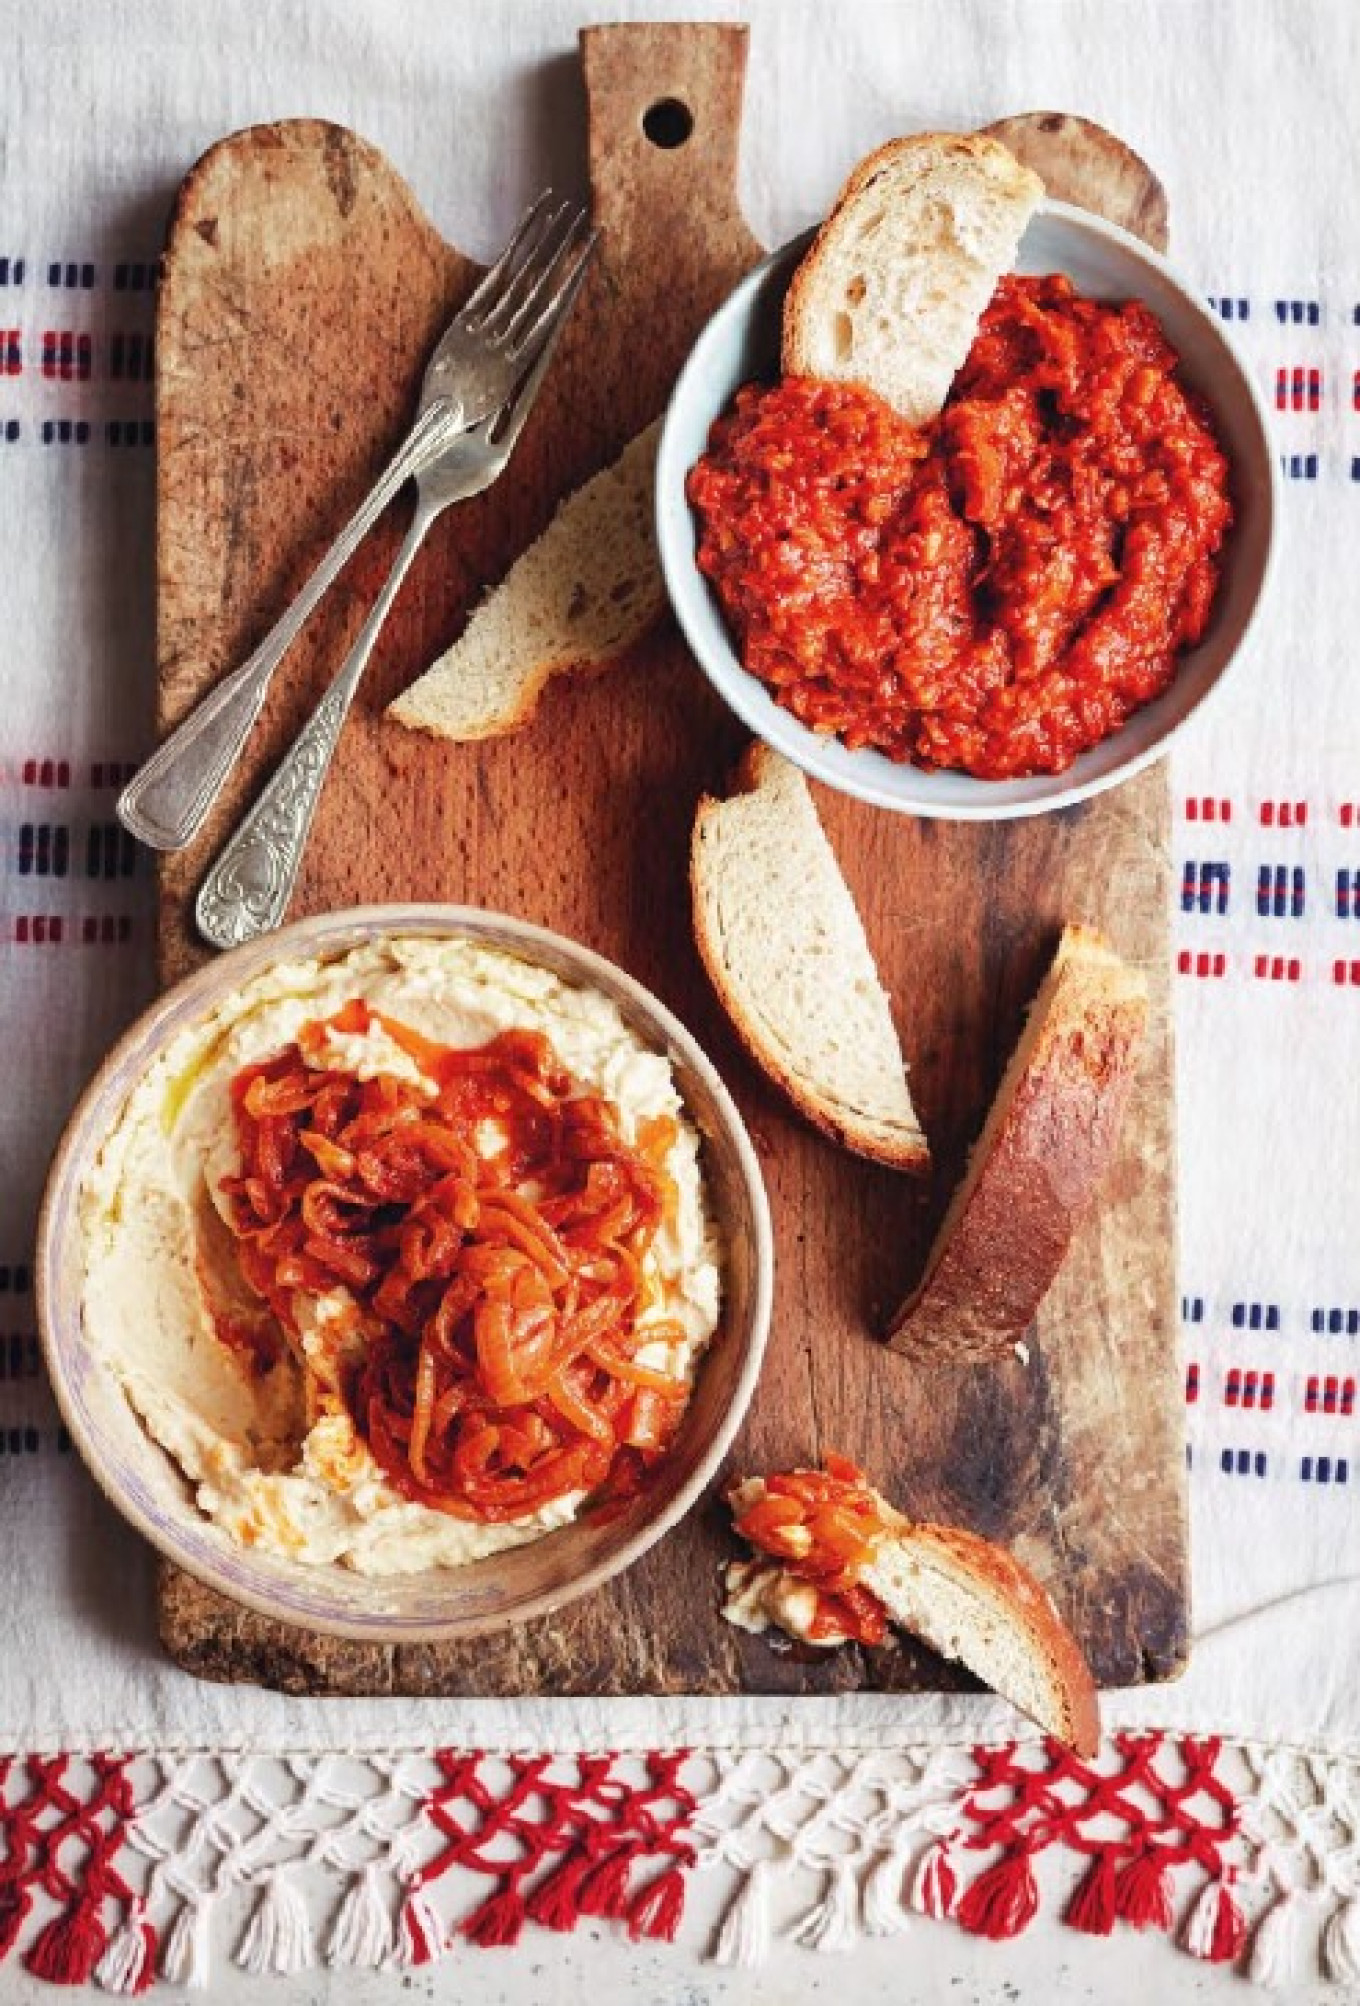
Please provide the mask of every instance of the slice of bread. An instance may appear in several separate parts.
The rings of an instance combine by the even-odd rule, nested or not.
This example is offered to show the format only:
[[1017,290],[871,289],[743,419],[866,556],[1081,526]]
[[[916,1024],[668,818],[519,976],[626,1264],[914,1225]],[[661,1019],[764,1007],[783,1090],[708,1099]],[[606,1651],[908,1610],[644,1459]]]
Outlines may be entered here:
[[1084,1654],[1042,1585],[1006,1548],[957,1527],[903,1522],[881,1541],[861,1581],[884,1605],[892,1622],[921,1639],[941,1656],[962,1663],[985,1684],[1082,1757],[1094,1756],[1100,1740],[1095,1684]]
[[888,1342],[925,1362],[985,1362],[1007,1356],[1028,1330],[1113,1156],[1146,1025],[1149,992],[1143,974],[1126,964],[1097,932],[1069,924],[1030,1011],[962,1180],[931,1247],[922,1280],[891,1324]]
[[[1095,1683],[1083,1652],[1040,1581],[1004,1547],[960,1528],[911,1521],[865,1484],[884,1529],[854,1579],[878,1599],[891,1622],[921,1640],[941,1656],[961,1664],[1054,1737],[1086,1758],[1097,1752],[1100,1731]],[[774,1627],[805,1643],[817,1608],[817,1589],[794,1563],[785,1564],[762,1555],[730,1564],[726,1571],[724,1616],[738,1627],[758,1632]],[[727,1496],[737,1517],[765,1493],[764,1480],[752,1477],[730,1488]],[[821,1640],[830,1649],[841,1639],[831,1637]]]
[[800,771],[759,741],[741,760],[729,799],[702,798],[693,829],[690,873],[696,941],[714,988],[749,1053],[809,1120],[850,1150],[908,1172],[925,1173],[929,1166],[929,1148],[913,1109],[902,1052],[860,918]]
[[402,725],[456,741],[474,741],[510,732],[528,722],[549,679],[567,670],[607,668],[646,633],[664,611],[665,597],[653,531],[653,480],[660,421],[636,436],[617,459],[563,501],[545,532],[520,556],[500,584],[478,605],[459,640],[389,707],[387,715]]
[[926,134],[889,142],[855,169],[795,275],[784,306],[782,361],[784,374],[855,381],[877,392],[914,425],[938,415],[1000,276],[1012,266],[1021,234],[1044,192],[1042,182],[998,141],[983,134]]

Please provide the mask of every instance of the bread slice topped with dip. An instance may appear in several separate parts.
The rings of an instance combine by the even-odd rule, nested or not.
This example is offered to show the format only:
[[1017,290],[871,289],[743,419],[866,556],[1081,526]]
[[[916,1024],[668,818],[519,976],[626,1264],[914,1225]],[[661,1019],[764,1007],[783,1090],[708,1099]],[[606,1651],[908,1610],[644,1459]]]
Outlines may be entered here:
[[693,828],[690,875],[696,943],[715,990],[745,1047],[810,1122],[854,1152],[918,1175],[929,1169],[929,1148],[912,1103],[902,1050],[859,914],[801,772],[758,740],[740,762],[728,798],[702,797]]
[[856,382],[876,392],[913,424],[924,424],[940,412],[1000,276],[1011,268],[1025,226],[1044,194],[1043,182],[998,141],[982,133],[917,135],[888,142],[856,167],[795,275],[785,302],[781,362],[784,375]]
[[773,1629],[802,1644],[828,1650],[852,1642],[874,1648],[894,1625],[925,1642],[941,1656],[961,1663],[1055,1738],[1086,1758],[1096,1753],[1100,1733],[1095,1683],[1082,1650],[1039,1580],[1005,1548],[960,1528],[914,1522],[896,1510],[847,1459],[828,1454],[823,1468],[743,1479],[726,1492],[737,1534],[753,1548],[753,1559],[728,1564],[723,1615],[737,1627],[758,1633]]

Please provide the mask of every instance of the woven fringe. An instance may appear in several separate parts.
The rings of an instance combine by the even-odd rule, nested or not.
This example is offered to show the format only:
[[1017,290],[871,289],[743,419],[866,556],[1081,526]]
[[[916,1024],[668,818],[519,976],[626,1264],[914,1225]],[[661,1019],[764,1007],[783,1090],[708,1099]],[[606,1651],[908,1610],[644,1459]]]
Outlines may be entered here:
[[1145,1852],[1132,1859],[1118,1874],[1115,1891],[1115,1907],[1120,1919],[1139,1929],[1153,1927],[1169,1933],[1174,1921],[1169,1869],[1164,1861],[1154,1854]]
[[134,1900],[125,1922],[111,1938],[94,1973],[99,1985],[110,1992],[133,1996],[141,1994],[150,1988],[155,1978],[157,1939],[156,1929],[145,1919],[143,1903]]
[[422,1966],[435,1962],[446,1954],[449,1948],[449,1938],[418,1874],[410,1881],[399,1919],[396,1961],[403,1966]]
[[1038,1909],[1038,1892],[1028,1854],[1023,1852],[1004,1857],[977,1878],[960,1898],[955,1911],[958,1922],[971,1933],[999,1941],[1018,1936],[1029,1924]]
[[901,1932],[909,1926],[910,1917],[906,1902],[906,1859],[904,1847],[897,1846],[872,1869],[865,1886],[862,1905],[863,1928],[869,1936],[885,1936]]
[[1353,1985],[1360,1981],[1360,1903],[1353,1899],[1342,1900],[1326,1923],[1322,1935],[1322,1964],[1326,1976],[1335,1983]]
[[527,1919],[526,1901],[517,1886],[512,1884],[493,1894],[468,1916],[460,1927],[469,1941],[483,1948],[511,1947],[519,1940]]
[[575,1928],[581,1917],[579,1898],[580,1886],[591,1864],[588,1856],[582,1852],[571,1853],[537,1886],[527,1902],[525,1911],[528,1918],[541,1926],[560,1932],[568,1932]]
[[0,1958],[6,1956],[14,1944],[30,1911],[31,1897],[26,1887],[11,1878],[0,1883]]
[[911,1906],[919,1912],[934,1919],[945,1919],[953,1915],[957,1886],[957,1879],[947,1841],[941,1840],[928,1848],[919,1865],[911,1887]]
[[1064,1918],[1066,1925],[1083,1933],[1106,1937],[1112,1933],[1116,1916],[1116,1856],[1113,1849],[1106,1848],[1098,1852],[1068,1903]]
[[1247,1932],[1245,1919],[1227,1880],[1210,1881],[1194,1904],[1183,1937],[1184,1947],[1199,1959],[1215,1962],[1234,1962],[1242,1949]]
[[1286,1891],[1264,1915],[1256,1928],[1248,1970],[1251,1982],[1263,1987],[1282,1986],[1296,1977],[1299,1958],[1299,1902]]
[[98,1899],[80,1899],[71,1910],[47,1923],[24,1956],[25,1965],[34,1976],[51,1983],[63,1985],[85,1984],[91,1979],[107,1945],[107,1932],[99,1913]]
[[251,1975],[292,1974],[312,1966],[316,1959],[308,1907],[292,1876],[280,1869],[270,1873],[237,1951],[237,1963]]
[[836,1955],[855,1948],[860,1934],[858,1923],[859,1890],[854,1871],[848,1862],[839,1862],[831,1868],[827,1890],[822,1900],[802,1918],[793,1930],[791,1940],[817,1952]]
[[644,1938],[673,1942],[677,1936],[683,1913],[686,1883],[678,1866],[665,1869],[632,1899],[625,1918],[629,1933],[634,1941]]
[[751,1866],[744,1882],[728,1909],[712,1952],[713,1962],[743,1968],[753,1968],[764,1961],[770,1946],[771,1930],[768,1883],[776,1868],[776,1862],[760,1859]]
[[377,1875],[372,1867],[365,1867],[341,1905],[326,1946],[328,1964],[380,1970],[394,1949],[391,1917],[377,1887]]
[[210,1971],[210,1897],[205,1896],[185,1901],[174,1918],[161,1958],[161,1975],[170,1983],[192,1989],[204,1989],[208,1986]]

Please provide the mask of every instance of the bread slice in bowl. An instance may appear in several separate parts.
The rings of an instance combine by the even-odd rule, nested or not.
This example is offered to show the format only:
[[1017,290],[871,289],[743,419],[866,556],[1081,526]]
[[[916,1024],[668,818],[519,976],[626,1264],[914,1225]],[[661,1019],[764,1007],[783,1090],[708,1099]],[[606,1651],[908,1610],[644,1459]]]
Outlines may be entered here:
[[795,275],[785,302],[781,361],[784,374],[853,381],[875,391],[914,425],[937,416],[973,341],[977,325],[1001,275],[1012,266],[1021,234],[1044,192],[1043,183],[995,138],[974,134],[921,134],[887,143],[856,167]]
[[513,732],[529,721],[549,680],[560,673],[607,668],[646,633],[665,611],[665,596],[652,523],[654,468],[660,430],[660,420],[635,437],[618,458],[564,500],[549,525],[475,610],[460,638],[389,707],[387,715],[406,727],[462,743]]
[[929,1169],[929,1148],[912,1105],[905,1062],[860,917],[800,771],[758,740],[749,749],[734,775],[734,791],[725,799],[702,797],[693,828],[690,875],[695,935],[702,959],[720,1000],[749,1053],[810,1121],[851,1151],[908,1172],[923,1174]]
[[[1100,1735],[1096,1688],[1084,1654],[1039,1580],[1007,1548],[960,1528],[911,1521],[889,1504],[850,1463],[829,1456],[825,1472],[797,1471],[786,1477],[744,1479],[727,1491],[737,1530],[754,1548],[755,1558],[730,1564],[725,1577],[727,1619],[747,1631],[779,1630],[802,1643],[830,1649],[847,1641],[867,1597],[888,1623],[920,1639],[941,1656],[967,1666],[982,1682],[1082,1757],[1096,1753]],[[770,1499],[792,1513],[802,1479],[808,1496],[802,1523],[771,1523]],[[842,1561],[831,1546],[841,1525],[850,1527]]]
[[921,1281],[891,1323],[888,1343],[924,1362],[982,1363],[1007,1357],[1025,1336],[1114,1155],[1146,1028],[1148,998],[1147,981],[1094,930],[1074,923],[1065,928],[961,1180],[932,1244]]

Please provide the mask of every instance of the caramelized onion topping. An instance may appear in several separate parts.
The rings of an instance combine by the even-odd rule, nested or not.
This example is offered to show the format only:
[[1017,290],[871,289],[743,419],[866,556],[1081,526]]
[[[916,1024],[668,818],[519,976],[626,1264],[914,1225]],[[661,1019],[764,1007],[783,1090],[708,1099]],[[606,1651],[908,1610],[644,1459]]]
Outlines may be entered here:
[[887,1628],[886,1611],[877,1597],[859,1581],[862,1572],[884,1527],[875,1498],[862,1471],[848,1459],[829,1452],[821,1470],[797,1470],[764,1478],[763,1495],[743,1510],[734,1507],[734,1530],[752,1547],[776,1560],[784,1572],[816,1590],[815,1612],[806,1634],[811,1642],[846,1637],[870,1646],[883,1642]]
[[[355,1000],[330,1019],[305,1026],[294,1045],[237,1073],[230,1089],[241,1172],[223,1183],[242,1276],[296,1341],[299,1301],[346,1290],[356,1306],[358,1339],[341,1387],[356,1428],[400,1494],[458,1518],[490,1523],[521,1518],[572,1492],[628,1492],[671,1444],[688,1398],[688,1384],[636,1361],[641,1346],[682,1336],[676,1323],[638,1320],[646,1306],[643,1264],[675,1194],[663,1165],[678,1131],[666,1117],[646,1124],[637,1147],[623,1139],[615,1104],[578,1086],[542,1033],[508,1030],[476,1050],[444,1047]],[[360,1035],[375,1025],[419,1066],[426,1085],[319,1065],[329,1031]]]

